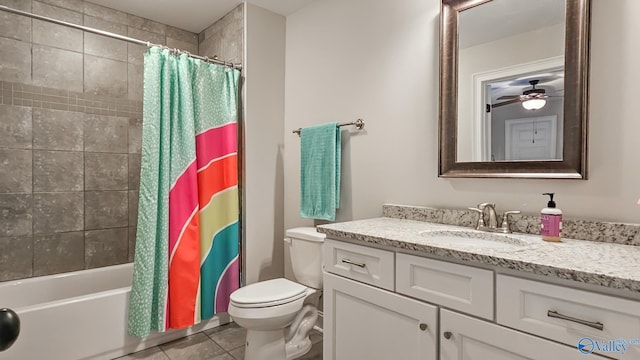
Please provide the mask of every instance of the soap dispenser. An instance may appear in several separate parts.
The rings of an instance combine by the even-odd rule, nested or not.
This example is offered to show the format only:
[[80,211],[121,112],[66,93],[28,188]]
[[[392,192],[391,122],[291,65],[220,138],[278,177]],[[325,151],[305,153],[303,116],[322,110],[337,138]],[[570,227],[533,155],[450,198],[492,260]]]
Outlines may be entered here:
[[551,242],[561,242],[560,234],[562,227],[562,211],[556,207],[556,204],[553,199],[555,193],[543,193],[543,195],[547,195],[551,198],[546,207],[541,210],[541,231],[540,233],[543,240]]

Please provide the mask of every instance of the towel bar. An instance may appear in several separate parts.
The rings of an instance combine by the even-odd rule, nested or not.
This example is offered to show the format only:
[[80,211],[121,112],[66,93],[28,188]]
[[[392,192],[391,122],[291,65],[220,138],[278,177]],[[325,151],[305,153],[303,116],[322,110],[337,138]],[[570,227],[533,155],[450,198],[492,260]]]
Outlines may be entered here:
[[[345,123],[341,123],[337,125],[338,127],[354,125],[359,130],[363,129],[365,124],[363,119],[357,119],[356,121]],[[292,131],[292,133],[296,133],[296,134],[300,135],[302,128],[298,128],[298,129]]]

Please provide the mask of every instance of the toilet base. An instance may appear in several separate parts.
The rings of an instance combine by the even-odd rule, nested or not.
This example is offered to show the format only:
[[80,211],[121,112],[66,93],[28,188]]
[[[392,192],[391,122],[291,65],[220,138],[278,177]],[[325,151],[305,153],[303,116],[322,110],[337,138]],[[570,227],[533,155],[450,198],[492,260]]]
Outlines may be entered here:
[[267,359],[280,360],[285,360],[295,359],[305,354],[311,349],[312,345],[311,340],[307,337],[299,343],[294,346],[291,344],[285,344],[283,333],[283,329],[278,330],[267,331],[251,330],[247,330],[245,347],[244,360],[263,360]]
[[244,360],[286,359],[284,333],[284,329],[273,330],[265,331],[248,329],[246,337],[245,354]]
[[286,350],[287,360],[297,359],[297,358],[302,356],[307,353],[311,349],[312,345],[311,341],[308,336],[300,342],[294,345],[294,344],[286,343]]
[[265,330],[247,329],[245,352],[245,360],[290,360],[295,359],[307,353],[311,349],[312,344],[309,338],[309,333],[316,321],[318,316],[317,308],[312,305],[305,305],[297,315],[292,324],[285,329]]
[[307,353],[310,349],[312,345],[309,338],[309,334],[317,320],[318,316],[318,312],[316,307],[308,304],[303,307],[289,327],[285,338],[286,342],[286,360],[295,359]]

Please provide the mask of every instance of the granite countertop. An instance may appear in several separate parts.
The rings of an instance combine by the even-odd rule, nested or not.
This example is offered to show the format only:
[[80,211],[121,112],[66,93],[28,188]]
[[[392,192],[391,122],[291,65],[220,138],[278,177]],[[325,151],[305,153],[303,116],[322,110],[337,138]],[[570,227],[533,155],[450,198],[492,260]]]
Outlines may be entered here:
[[410,220],[383,217],[370,219],[323,225],[318,226],[318,231],[325,234],[330,238],[349,240],[365,245],[374,244],[400,250],[408,250],[431,256],[460,260],[471,264],[481,264],[528,273],[570,280],[582,283],[632,292],[634,296],[640,295],[640,246],[634,246],[582,240],[564,239],[560,243],[544,242],[539,236],[524,234],[502,234],[477,231],[479,237],[503,237],[510,241],[518,240],[519,246],[493,248],[466,244],[457,244],[453,241],[445,242],[427,238],[419,233],[425,231],[476,231],[470,228]]

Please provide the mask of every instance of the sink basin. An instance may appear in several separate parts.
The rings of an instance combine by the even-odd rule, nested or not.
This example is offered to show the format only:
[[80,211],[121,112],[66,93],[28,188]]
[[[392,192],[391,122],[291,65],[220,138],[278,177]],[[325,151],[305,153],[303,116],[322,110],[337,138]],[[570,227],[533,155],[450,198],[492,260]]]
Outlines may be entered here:
[[506,234],[466,230],[433,230],[431,231],[421,231],[420,235],[434,244],[448,245],[458,247],[481,248],[486,248],[498,250],[504,250],[511,251],[522,250],[530,246],[531,244],[519,238]]

